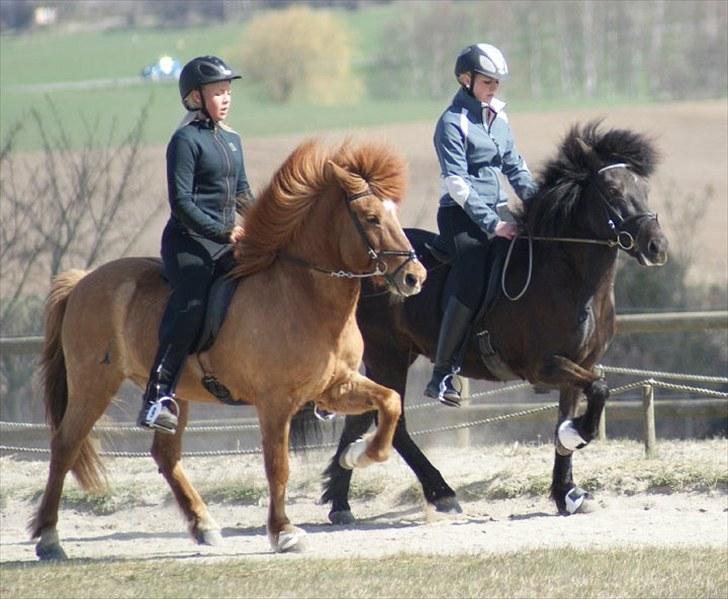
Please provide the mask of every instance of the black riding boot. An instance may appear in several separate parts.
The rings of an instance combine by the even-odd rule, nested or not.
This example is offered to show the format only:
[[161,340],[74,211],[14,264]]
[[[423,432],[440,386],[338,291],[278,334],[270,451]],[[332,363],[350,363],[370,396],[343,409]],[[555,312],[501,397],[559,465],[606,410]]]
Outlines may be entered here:
[[175,434],[177,425],[177,417],[175,413],[178,409],[177,405],[173,397],[173,389],[176,376],[164,367],[166,352],[160,361],[155,362],[155,368],[150,375],[148,383],[142,401],[142,407],[137,419],[137,425],[143,428],[151,429],[170,434]]
[[453,355],[462,342],[471,322],[474,311],[461,303],[455,297],[451,297],[448,302],[440,328],[434,368],[432,377],[425,390],[425,395],[437,399],[446,406],[459,407],[461,398],[459,390],[455,388],[453,384],[452,361]]

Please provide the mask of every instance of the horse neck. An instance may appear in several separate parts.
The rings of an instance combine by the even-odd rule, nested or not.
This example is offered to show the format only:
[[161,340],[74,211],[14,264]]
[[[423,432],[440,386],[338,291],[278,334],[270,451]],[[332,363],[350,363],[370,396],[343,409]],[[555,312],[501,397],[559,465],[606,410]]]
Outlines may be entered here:
[[[327,192],[325,197],[319,198],[311,208],[295,238],[282,251],[315,267],[333,271],[346,270],[338,244],[340,238],[335,233],[341,228],[336,226],[337,211],[345,210],[345,204],[331,192]],[[310,300],[305,305],[311,305],[324,312],[328,321],[346,320],[354,314],[359,295],[361,283],[356,279],[333,277],[297,263],[282,261],[281,266],[285,268],[299,290]]]
[[[566,244],[565,248],[554,249],[560,254],[561,260],[579,283],[578,287],[582,292],[583,297],[587,298],[592,297],[600,292],[606,291],[610,292],[615,278],[617,249],[583,244]],[[558,256],[552,259],[559,260]]]

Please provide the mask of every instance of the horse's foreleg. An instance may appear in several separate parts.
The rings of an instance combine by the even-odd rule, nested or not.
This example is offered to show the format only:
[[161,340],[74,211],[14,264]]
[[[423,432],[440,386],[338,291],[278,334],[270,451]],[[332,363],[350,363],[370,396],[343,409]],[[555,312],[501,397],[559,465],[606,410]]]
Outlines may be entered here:
[[555,458],[552,479],[551,496],[555,503],[560,514],[568,515],[584,509],[584,501],[590,497],[587,492],[576,486],[573,479],[572,464],[572,459],[574,448],[568,448],[565,444],[571,446],[572,442],[582,440],[575,447],[583,447],[583,440],[573,423],[579,419],[574,419],[581,393],[580,389],[573,387],[563,387],[560,392],[558,421],[556,426],[555,443]]
[[[569,452],[585,447],[596,435],[597,429],[606,400],[609,395],[608,387],[593,370],[589,370],[562,356],[555,355],[548,360],[538,374],[538,383],[573,389],[575,394],[567,403],[572,403],[573,407],[565,407],[560,413],[559,425],[557,429],[557,443],[563,453]],[[584,415],[575,418],[576,405],[579,395],[579,391],[583,391],[587,400],[587,409]],[[567,410],[571,415],[562,416]]]
[[166,480],[187,522],[190,533],[198,544],[217,545],[221,540],[220,527],[210,515],[202,498],[189,480],[183,468],[181,461],[181,441],[182,435],[187,425],[189,413],[189,403],[185,401],[179,401],[178,425],[174,435],[155,433],[151,451],[160,472]]
[[352,372],[349,380],[333,387],[320,399],[326,408],[336,412],[348,414],[359,414],[376,408],[378,415],[378,425],[374,434],[354,442],[341,456],[340,463],[344,468],[365,467],[372,463],[385,461],[390,455],[394,433],[401,410],[400,398],[397,393],[368,379],[357,372]]
[[282,413],[283,400],[276,402],[271,397],[257,405],[260,424],[265,467],[269,488],[269,508],[267,526],[268,537],[272,548],[277,552],[286,552],[299,550],[303,548],[304,531],[292,525],[285,512],[285,496],[289,473],[289,461],[288,450],[291,413]]

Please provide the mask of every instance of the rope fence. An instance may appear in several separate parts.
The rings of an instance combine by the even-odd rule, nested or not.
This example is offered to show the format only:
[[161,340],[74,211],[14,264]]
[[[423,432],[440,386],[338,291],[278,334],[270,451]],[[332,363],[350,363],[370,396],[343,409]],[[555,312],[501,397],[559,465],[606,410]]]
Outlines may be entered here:
[[[654,407],[654,392],[656,388],[672,391],[695,394],[718,399],[728,399],[728,393],[707,388],[666,382],[658,378],[709,384],[728,384],[728,377],[718,377],[633,369],[599,365],[596,369],[604,374],[612,374],[648,377],[610,390],[610,395],[615,396],[636,389],[642,389],[645,452],[648,456],[654,454],[656,442]],[[409,432],[413,436],[458,431],[533,415],[558,408],[559,402],[554,402],[533,408],[496,416]],[[471,401],[484,399],[532,387],[530,383],[517,383],[498,388],[463,396],[466,414]],[[221,432],[238,432],[259,430],[258,424],[234,424],[230,425],[195,425],[187,427],[185,431],[198,433]],[[262,449],[257,447],[248,449],[193,451],[184,452],[184,457],[203,457],[262,454]],[[94,427],[94,431],[100,433],[149,435],[148,431],[140,429],[134,424],[111,425],[101,424]],[[49,430],[46,424],[10,422],[0,422],[0,431],[25,430],[34,431]],[[24,453],[49,455],[50,449],[0,445],[0,453]],[[106,457],[147,457],[150,452],[100,451],[100,455]],[[298,451],[336,448],[339,444],[331,442],[297,447]],[[407,406],[408,412],[442,405],[436,401]],[[604,415],[600,427],[600,437],[604,439]]]

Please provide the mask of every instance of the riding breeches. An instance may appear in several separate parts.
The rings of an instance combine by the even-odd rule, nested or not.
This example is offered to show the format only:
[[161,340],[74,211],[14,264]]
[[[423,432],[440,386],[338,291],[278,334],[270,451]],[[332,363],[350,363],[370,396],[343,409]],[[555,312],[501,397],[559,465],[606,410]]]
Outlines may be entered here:
[[438,208],[437,220],[441,240],[453,260],[451,275],[451,280],[455,283],[451,293],[465,306],[473,310],[477,310],[482,300],[486,284],[485,269],[489,240],[487,236],[472,220],[459,205]]
[[187,234],[168,226],[163,233],[161,252],[164,265],[164,274],[173,290],[162,317],[159,330],[159,348],[150,375],[150,379],[173,389],[181,372],[184,362],[199,334],[205,315],[206,302],[209,290],[214,279],[226,261],[222,259],[214,260],[203,246]]

